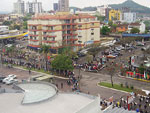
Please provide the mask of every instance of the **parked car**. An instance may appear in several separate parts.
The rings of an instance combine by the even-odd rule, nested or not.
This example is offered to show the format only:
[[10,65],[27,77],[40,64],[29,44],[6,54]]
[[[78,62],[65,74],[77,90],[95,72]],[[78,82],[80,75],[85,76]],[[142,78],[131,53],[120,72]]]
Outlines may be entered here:
[[114,55],[107,55],[107,58],[112,58],[112,59],[117,57]]
[[140,42],[137,42],[137,46],[144,46],[144,43]]
[[8,85],[15,83],[19,82],[18,81],[17,79],[9,79],[4,83]]
[[5,77],[0,76],[0,83],[4,82],[3,81],[3,79],[7,78]]
[[17,78],[17,76],[13,74],[8,75],[9,78],[13,78],[13,79]]
[[12,74],[9,75],[4,79],[3,80],[2,82],[5,83],[7,83],[5,82],[11,79],[16,79],[18,77],[16,75]]

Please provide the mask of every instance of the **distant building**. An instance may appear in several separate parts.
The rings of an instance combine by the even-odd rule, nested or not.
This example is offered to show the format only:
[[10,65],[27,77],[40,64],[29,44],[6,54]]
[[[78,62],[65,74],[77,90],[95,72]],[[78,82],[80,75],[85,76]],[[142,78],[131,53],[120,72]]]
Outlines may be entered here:
[[14,13],[20,14],[24,14],[25,12],[25,5],[24,1],[20,0],[19,0],[15,3],[14,4]]
[[121,11],[119,10],[115,10],[113,9],[109,11],[109,21],[120,20],[121,20]]
[[95,11],[76,11],[75,14],[88,14],[93,16],[97,15],[97,12]]
[[136,13],[130,12],[127,12],[123,13],[123,16],[122,21],[124,22],[131,23],[135,22],[137,18]]
[[117,32],[124,32],[128,31],[128,24],[121,24],[117,26],[116,29]]
[[43,9],[42,11],[42,3],[41,2],[37,2],[37,0],[33,1],[35,2],[27,2],[26,7],[26,12],[29,13],[42,13]]
[[9,27],[7,26],[0,26],[0,34],[3,33],[8,32],[9,31]]
[[43,45],[50,45],[53,50],[56,50],[61,47],[70,47],[75,51],[85,46],[89,43],[96,43],[100,41],[100,23],[95,16],[84,14],[73,15],[65,13],[61,15],[55,14],[57,15],[38,15],[28,22],[29,34],[29,47],[35,49],[39,47],[40,47],[41,43]]
[[97,11],[99,12],[101,16],[105,16],[105,18],[107,14],[107,10],[112,8],[107,6],[109,5],[105,5],[103,6],[97,7]]
[[69,0],[59,0],[58,7],[59,7],[59,11],[62,12],[69,12]]
[[54,11],[58,11],[58,3],[54,3],[53,5],[53,9]]
[[128,27],[128,29],[130,32],[132,28],[138,28],[140,31],[140,33],[144,33],[146,28],[146,25],[142,22],[140,23],[130,23]]

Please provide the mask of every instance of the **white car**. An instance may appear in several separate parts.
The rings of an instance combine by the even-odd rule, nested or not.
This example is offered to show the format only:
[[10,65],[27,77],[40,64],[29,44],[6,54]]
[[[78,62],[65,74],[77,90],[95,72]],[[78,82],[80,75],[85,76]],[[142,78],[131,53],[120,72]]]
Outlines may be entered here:
[[9,79],[4,83],[8,85],[15,83],[19,82],[18,81],[17,79]]
[[3,79],[2,83],[3,82],[4,83],[10,79],[11,78],[6,77],[8,78]]
[[10,76],[9,74],[7,78],[11,78],[15,79],[17,76],[13,74],[10,74]]
[[6,83],[6,81],[8,81],[10,79],[15,79],[17,76],[13,74],[9,74],[11,75],[7,75],[9,76],[2,80],[4,81],[1,82]]

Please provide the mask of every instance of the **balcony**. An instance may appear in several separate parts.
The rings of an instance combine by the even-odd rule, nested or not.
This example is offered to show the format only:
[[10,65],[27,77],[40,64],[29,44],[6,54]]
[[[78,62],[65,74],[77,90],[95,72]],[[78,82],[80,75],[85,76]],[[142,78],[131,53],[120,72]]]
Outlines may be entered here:
[[63,34],[63,36],[77,36],[79,34]]
[[53,37],[56,37],[56,35],[41,35],[44,37],[51,37],[49,38]]
[[29,31],[42,31],[39,29],[29,29]]
[[39,40],[29,39],[29,41],[36,42],[40,41]]
[[71,38],[69,39],[65,39],[62,41],[77,41],[79,39],[75,38]]
[[45,40],[41,42],[45,43],[56,43],[58,41],[53,41],[52,41]]
[[33,37],[39,36],[34,34],[29,34],[29,36],[35,36]]

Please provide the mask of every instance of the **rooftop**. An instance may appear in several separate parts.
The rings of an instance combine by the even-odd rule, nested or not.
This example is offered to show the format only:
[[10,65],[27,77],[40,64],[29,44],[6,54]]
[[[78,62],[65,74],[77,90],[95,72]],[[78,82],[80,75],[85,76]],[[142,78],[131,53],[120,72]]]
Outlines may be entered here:
[[[22,100],[24,100],[24,93],[4,93],[0,94],[0,107],[1,105],[0,113],[43,113],[44,110],[44,113],[101,113],[100,106],[99,107],[100,98],[93,96],[88,95],[80,93],[66,93],[58,92],[56,95],[51,98],[49,98],[46,100],[42,102],[33,103],[27,104],[22,104]],[[29,99],[31,98],[31,100],[37,98],[32,96],[42,95],[40,96],[41,98],[43,94],[44,93],[40,94],[39,93],[43,92],[41,88],[42,87],[38,88],[41,89],[41,92],[40,91],[36,92],[37,88],[37,86],[35,87],[30,87],[28,83],[26,87],[25,84],[20,84],[22,85],[18,85],[24,89],[24,91],[28,93],[28,90],[26,89],[32,89],[33,95],[28,95]],[[47,90],[47,85],[46,88]],[[36,85],[38,85],[37,83]],[[43,87],[45,87],[44,85]],[[25,95],[26,97],[26,94]],[[35,94],[37,95],[34,95]]]
[[86,14],[82,14],[74,15],[71,14],[67,15],[37,15],[31,19],[36,19],[45,20],[56,19],[61,20],[65,19],[69,19],[74,18],[72,19],[86,18],[96,18],[96,17]]

